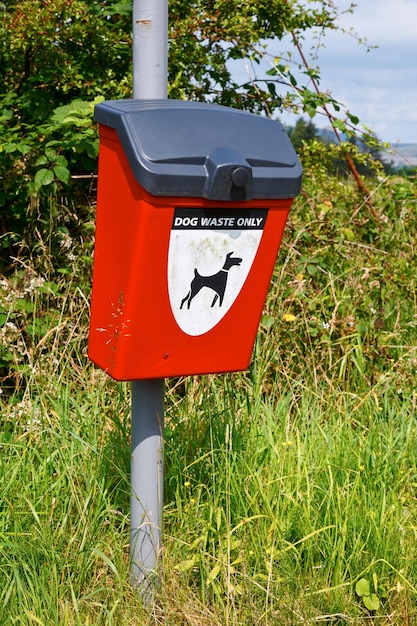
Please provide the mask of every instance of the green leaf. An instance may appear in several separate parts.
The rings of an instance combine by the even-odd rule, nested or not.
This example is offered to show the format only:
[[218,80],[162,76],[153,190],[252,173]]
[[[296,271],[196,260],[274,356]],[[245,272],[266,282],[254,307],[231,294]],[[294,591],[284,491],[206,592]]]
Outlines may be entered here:
[[182,572],[186,572],[190,570],[195,566],[197,558],[195,554],[191,559],[185,560],[175,565],[175,570]]
[[207,585],[211,585],[213,582],[217,577],[221,570],[221,566],[219,565],[215,565],[211,571],[209,573],[207,579]]
[[273,316],[263,315],[262,318],[261,322],[264,327],[267,328],[267,329],[272,327],[275,321],[275,319]]
[[59,291],[59,285],[56,283],[49,281],[45,281],[38,289],[38,291],[42,293],[56,295]]
[[24,155],[28,154],[31,150],[32,149],[30,145],[20,142],[21,143],[17,144],[17,148],[20,153]]
[[52,171],[48,169],[43,168],[37,172],[35,176],[35,182],[36,186],[40,188],[40,187],[49,185],[53,182],[54,178],[54,175]]
[[9,120],[13,117],[13,113],[12,110],[8,109],[4,109],[1,114],[0,117],[0,122],[4,122]]
[[363,578],[358,581],[357,581],[355,589],[358,596],[362,597],[363,596],[369,596],[370,594],[370,586],[369,581]]
[[346,240],[350,241],[354,241],[355,237],[355,234],[353,230],[349,228],[343,228],[342,231],[344,236]]
[[52,148],[46,148],[45,150],[45,154],[47,158],[50,162],[55,162],[55,161],[57,157],[57,151]]
[[62,142],[57,140],[51,140],[46,143],[45,146],[47,148],[55,146],[61,146],[62,144]]
[[5,145],[4,149],[6,153],[12,153],[17,151],[18,149],[18,147],[16,143],[9,143]]
[[68,162],[65,156],[61,155],[57,155],[57,156],[54,162],[57,166],[67,167],[68,163]]
[[370,595],[364,595],[363,598],[363,602],[366,608],[371,611],[376,611],[379,609],[380,605],[380,601],[378,597],[375,593],[371,593]]
[[264,73],[269,76],[276,76],[278,72],[277,72],[276,68],[271,68]]
[[332,121],[335,128],[342,132],[346,132],[346,124],[342,121],[338,119],[336,119]]
[[62,124],[75,123],[80,122],[79,118],[88,117],[92,117],[92,105],[89,101],[75,100],[69,104],[58,107],[53,111],[52,117],[52,121]]
[[356,125],[359,124],[360,121],[358,117],[352,114],[348,113],[348,116],[352,123]]
[[55,175],[58,180],[64,183],[68,183],[70,179],[70,172],[66,167],[60,166],[53,166],[53,171]]
[[276,98],[277,96],[276,87],[274,83],[270,82],[267,83],[268,90],[272,97]]
[[91,158],[95,159],[98,155],[99,146],[99,142],[98,140],[95,140],[91,141],[86,141],[85,144],[87,155]]
[[306,269],[307,269],[308,274],[313,277],[317,274],[319,270],[318,270],[316,265],[311,263],[309,264],[308,264]]
[[307,105],[305,105],[304,108],[305,111],[309,116],[311,118],[315,117],[317,111],[315,106]]
[[20,298],[16,300],[15,305],[14,305],[16,310],[21,311],[27,313],[32,313],[34,309],[34,303],[29,300],[24,299],[26,298]]
[[35,163],[35,166],[46,165],[48,164],[48,160],[44,154],[39,156]]
[[106,15],[123,15],[130,16],[131,12],[131,2],[119,2],[112,5],[109,5],[106,9]]

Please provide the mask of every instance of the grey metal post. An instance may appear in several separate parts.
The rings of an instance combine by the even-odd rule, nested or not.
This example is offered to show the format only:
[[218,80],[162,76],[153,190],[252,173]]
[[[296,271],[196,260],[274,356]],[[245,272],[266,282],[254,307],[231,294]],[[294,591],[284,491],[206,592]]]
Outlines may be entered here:
[[[150,602],[158,581],[159,569],[159,560],[162,544],[163,474],[163,443],[164,379],[132,381],[131,491],[130,548],[130,563],[131,585],[138,586],[146,602]],[[168,48],[168,0],[133,0],[132,24],[133,32],[133,97],[143,99],[163,99],[167,98]]]
[[133,97],[143,99],[163,99],[167,97],[168,52],[168,0],[133,0]]
[[131,490],[130,545],[130,576],[132,586],[139,587],[145,601],[151,601],[154,589],[158,585],[159,570],[159,561],[162,545],[163,476],[163,439],[164,379],[132,381],[132,419],[131,442]]

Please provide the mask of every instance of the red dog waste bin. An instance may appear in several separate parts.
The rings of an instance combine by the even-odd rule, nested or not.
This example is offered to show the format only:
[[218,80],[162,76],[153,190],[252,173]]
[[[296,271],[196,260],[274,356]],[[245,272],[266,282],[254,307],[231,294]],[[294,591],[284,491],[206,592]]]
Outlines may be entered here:
[[286,220],[293,199],[300,191],[302,169],[296,154],[284,130],[278,122],[245,112],[210,104],[170,100],[145,101],[123,100],[103,102],[95,107],[95,120],[99,123],[100,137],[97,212],[89,343],[89,358],[116,380],[131,380],[241,370],[248,367],[259,322]]

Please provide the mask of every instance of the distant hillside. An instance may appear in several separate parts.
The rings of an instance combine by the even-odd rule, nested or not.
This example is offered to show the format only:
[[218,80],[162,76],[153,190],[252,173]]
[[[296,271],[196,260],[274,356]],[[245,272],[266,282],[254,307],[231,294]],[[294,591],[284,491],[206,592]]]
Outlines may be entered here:
[[391,162],[396,166],[417,166],[417,143],[405,143],[403,144],[398,144],[392,147],[392,154],[388,153],[386,156],[386,161]]
[[[385,162],[390,163],[395,167],[410,166],[417,166],[417,143],[398,143],[400,144],[391,145],[391,151],[382,154]],[[318,135],[323,141],[331,143],[336,141],[334,133],[330,128],[318,128]]]

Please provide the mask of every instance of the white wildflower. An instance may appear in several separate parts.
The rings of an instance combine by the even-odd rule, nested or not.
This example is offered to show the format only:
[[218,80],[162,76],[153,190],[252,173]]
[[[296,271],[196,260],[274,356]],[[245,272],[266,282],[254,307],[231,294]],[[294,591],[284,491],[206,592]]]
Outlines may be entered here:
[[60,234],[60,245],[61,249],[66,251],[71,249],[73,245],[73,240],[69,234],[64,232]]
[[29,295],[35,293],[36,289],[40,287],[45,283],[45,279],[39,276],[33,276],[35,277],[31,278],[27,285],[25,286],[24,293],[29,294]]

